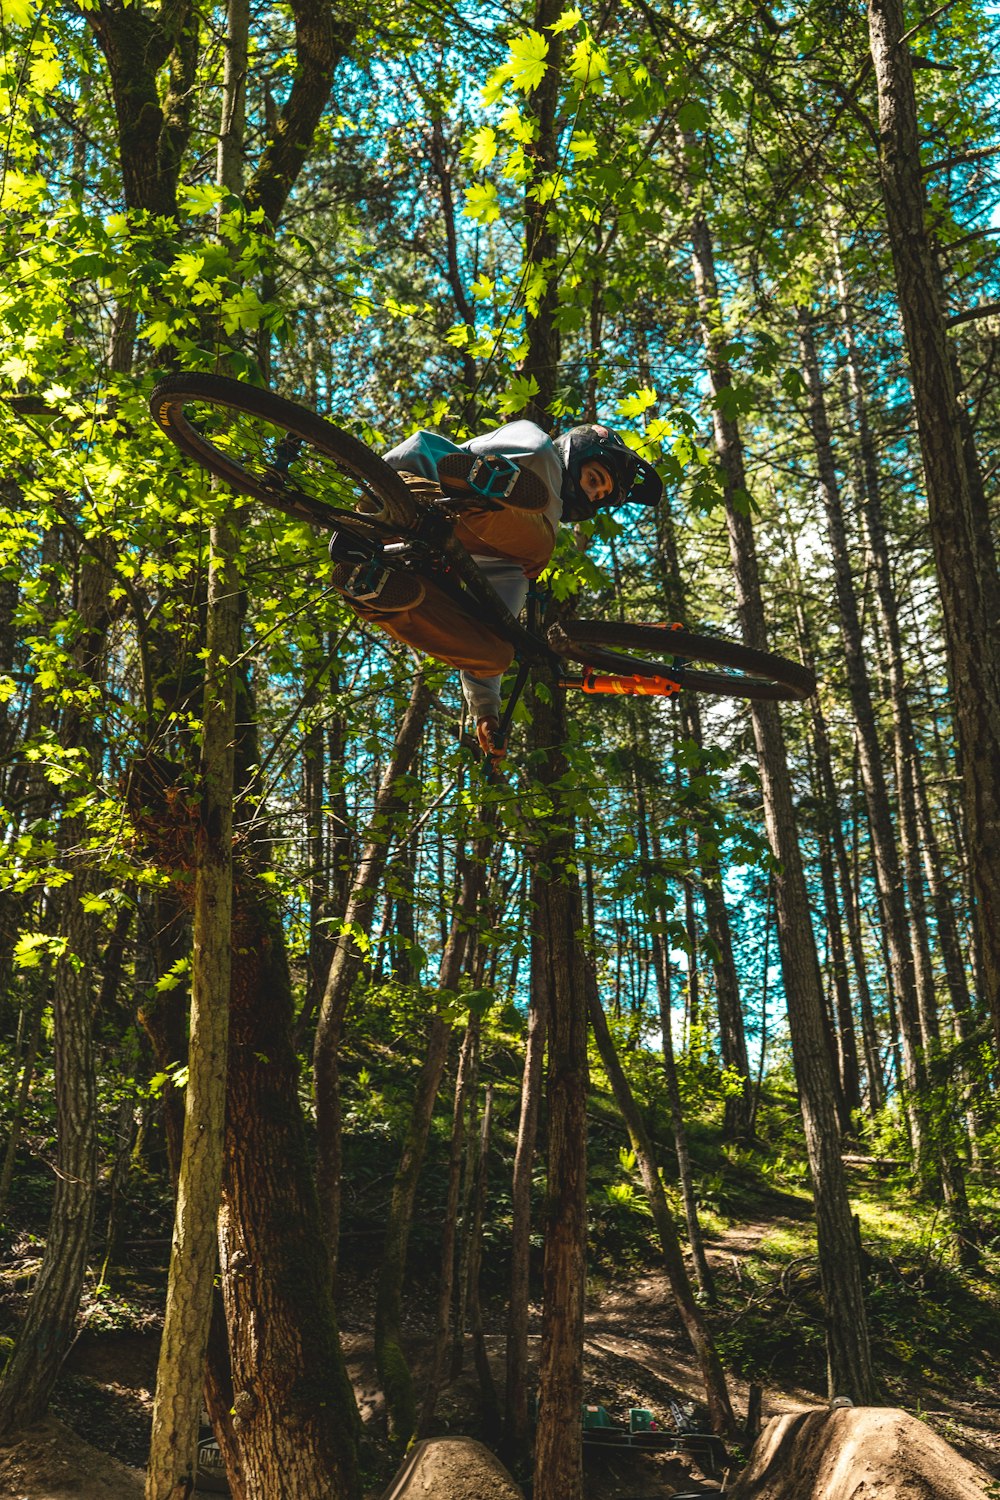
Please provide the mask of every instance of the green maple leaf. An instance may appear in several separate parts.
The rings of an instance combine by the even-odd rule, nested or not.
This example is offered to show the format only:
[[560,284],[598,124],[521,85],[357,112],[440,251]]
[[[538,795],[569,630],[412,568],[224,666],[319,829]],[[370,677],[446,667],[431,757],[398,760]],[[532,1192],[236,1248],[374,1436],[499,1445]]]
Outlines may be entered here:
[[465,215],[484,223],[492,223],[501,216],[496,187],[488,184],[474,184],[466,191],[464,211]]
[[536,120],[523,118],[515,105],[511,105],[501,114],[500,121],[501,127],[514,136],[515,140],[523,144],[529,143],[537,137],[538,127]]
[[0,0],[0,22],[7,25],[27,26],[30,22],[35,9],[34,0]]
[[636,393],[625,397],[618,402],[618,414],[624,417],[636,417],[656,403],[656,391],[651,388],[643,388]]
[[548,41],[538,32],[530,28],[525,35],[513,39],[509,44],[510,60],[507,66],[510,80],[518,91],[529,93],[539,86],[545,74],[549,47]]
[[468,158],[477,170],[483,170],[491,163],[497,154],[498,144],[495,129],[487,126],[476,131],[467,149]]
[[538,87],[545,74],[550,43],[538,32],[530,28],[526,33],[511,40],[508,45],[509,60],[494,72],[483,91],[483,99],[486,104],[495,103],[502,95],[505,84],[510,83],[518,91],[530,93]]
[[506,392],[498,398],[497,405],[501,412],[508,415],[513,415],[523,410],[533,396],[539,392],[538,380],[533,376],[528,377],[517,376],[511,382]]
[[594,135],[575,135],[569,142],[570,149],[575,159],[580,161],[596,158],[598,153],[597,143]]
[[600,88],[601,77],[609,73],[609,64],[603,51],[595,46],[589,38],[585,37],[573,47],[568,66],[570,73],[580,85]]

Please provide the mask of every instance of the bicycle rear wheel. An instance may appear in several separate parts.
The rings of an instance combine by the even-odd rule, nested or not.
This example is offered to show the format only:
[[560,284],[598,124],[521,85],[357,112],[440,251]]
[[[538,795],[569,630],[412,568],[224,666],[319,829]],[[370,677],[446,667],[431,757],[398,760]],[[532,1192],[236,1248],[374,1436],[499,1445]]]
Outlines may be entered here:
[[[802,700],[815,692],[815,676],[809,669],[773,653],[763,652],[725,639],[700,635],[670,626],[570,620],[553,626],[548,633],[549,644],[559,655],[605,672],[643,677],[661,677],[677,681],[682,688],[721,696],[759,700]],[[700,664],[723,669],[706,672]]]
[[153,418],[181,451],[233,488],[287,514],[328,528],[366,523],[370,533],[409,527],[417,517],[416,503],[399,475],[354,437],[309,410],[272,393],[224,376],[195,373],[168,376],[155,387],[149,404]]

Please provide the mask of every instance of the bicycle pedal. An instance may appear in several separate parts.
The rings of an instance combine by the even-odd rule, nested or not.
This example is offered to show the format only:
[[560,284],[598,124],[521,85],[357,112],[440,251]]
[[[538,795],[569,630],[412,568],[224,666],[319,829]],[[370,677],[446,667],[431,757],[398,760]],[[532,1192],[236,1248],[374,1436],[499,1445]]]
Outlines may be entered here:
[[501,501],[508,498],[514,490],[521,473],[520,468],[508,458],[499,455],[490,457],[476,457],[465,480],[476,493],[489,500]]
[[339,590],[354,602],[370,604],[375,604],[388,585],[393,575],[391,570],[383,566],[375,558],[355,565],[344,582],[338,584]]
[[533,512],[543,511],[549,503],[549,496],[544,484],[532,471],[524,469],[508,457],[498,454],[479,455],[465,452],[445,455],[437,464],[441,487],[455,496],[471,498],[479,508],[496,507]]
[[392,567],[386,567],[380,558],[357,563],[341,562],[334,567],[332,582],[340,594],[351,603],[391,614],[417,607],[424,599],[426,590],[420,579],[412,573]]

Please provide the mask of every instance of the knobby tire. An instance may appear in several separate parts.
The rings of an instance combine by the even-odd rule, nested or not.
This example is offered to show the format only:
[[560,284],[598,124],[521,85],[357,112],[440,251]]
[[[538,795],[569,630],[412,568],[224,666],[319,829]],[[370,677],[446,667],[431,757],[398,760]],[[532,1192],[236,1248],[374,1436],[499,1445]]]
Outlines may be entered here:
[[[185,373],[166,377],[156,385],[150,400],[151,415],[179,450],[234,489],[294,517],[328,529],[351,524],[373,534],[410,525],[417,514],[414,500],[400,476],[356,438],[306,408],[273,393],[224,376],[202,373]],[[218,429],[226,438],[225,421],[233,418],[229,449],[219,446]],[[363,510],[376,505],[371,517],[355,513],[359,500]],[[251,454],[246,444],[255,436],[261,451]],[[282,447],[296,455],[282,468]]]
[[[802,700],[815,692],[815,676],[809,669],[774,653],[765,652],[731,641],[664,626],[609,622],[568,620],[550,628],[548,642],[558,654],[602,672],[625,676],[664,677],[678,681],[683,688],[722,696],[755,700]],[[706,671],[694,662],[730,669],[722,672]]]

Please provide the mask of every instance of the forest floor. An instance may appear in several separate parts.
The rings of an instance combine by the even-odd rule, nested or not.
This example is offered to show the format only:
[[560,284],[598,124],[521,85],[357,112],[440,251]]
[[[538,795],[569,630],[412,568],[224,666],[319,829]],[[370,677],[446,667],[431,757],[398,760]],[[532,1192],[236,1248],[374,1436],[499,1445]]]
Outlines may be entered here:
[[[49,1420],[0,1448],[0,1498],[14,1500],[140,1500],[159,1337],[154,1326],[126,1328],[84,1329],[69,1357]],[[638,1268],[589,1288],[585,1348],[585,1392],[588,1403],[603,1405],[616,1421],[625,1421],[631,1406],[650,1407],[670,1430],[669,1404],[674,1401],[697,1411],[701,1392],[697,1368],[673,1307],[665,1277],[652,1268]],[[1000,1393],[970,1369],[969,1382],[925,1374],[896,1375],[886,1399],[923,1418],[963,1455],[1000,1480]],[[718,1470],[689,1454],[633,1455],[626,1451],[586,1451],[586,1500],[649,1500],[691,1490],[717,1491],[727,1468],[734,1477],[744,1458],[736,1449]],[[400,1461],[385,1439],[384,1405],[375,1372],[370,1330],[372,1286],[364,1281],[347,1281],[342,1311],[345,1353],[365,1425],[365,1500],[379,1500]],[[721,1288],[730,1297],[747,1287],[747,1307],[754,1305],[752,1268],[766,1238],[796,1231],[795,1205],[789,1217],[727,1227],[709,1241],[709,1257]],[[464,1374],[444,1391],[437,1411],[440,1433],[483,1435],[478,1384],[468,1349]],[[825,1405],[818,1381],[798,1383],[777,1376],[764,1382],[763,1417]],[[431,1307],[413,1301],[408,1350],[417,1380],[429,1351]],[[503,1379],[502,1307],[487,1322],[487,1346],[495,1378]],[[729,1386],[739,1416],[746,1411],[748,1384],[732,1377]],[[772,1323],[786,1312],[773,1306],[766,1313]],[[531,1342],[533,1358],[538,1350],[537,1319]]]

